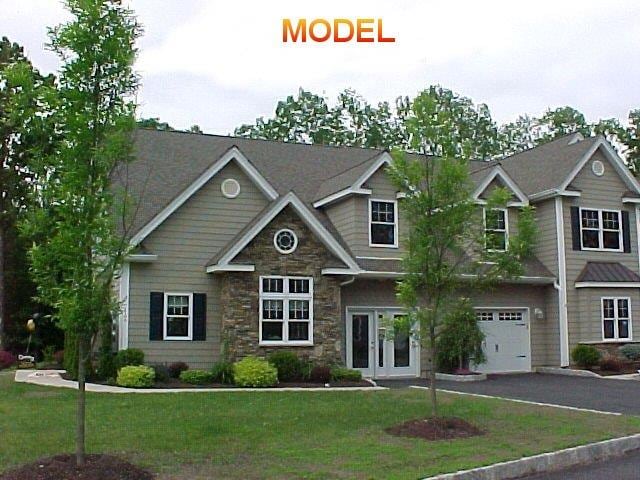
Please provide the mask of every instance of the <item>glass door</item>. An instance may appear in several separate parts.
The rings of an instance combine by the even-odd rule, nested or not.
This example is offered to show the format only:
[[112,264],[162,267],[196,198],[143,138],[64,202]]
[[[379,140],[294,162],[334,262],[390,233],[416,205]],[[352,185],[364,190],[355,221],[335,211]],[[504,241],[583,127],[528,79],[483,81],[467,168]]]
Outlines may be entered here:
[[418,359],[417,348],[417,342],[413,337],[410,332],[399,329],[395,331],[389,331],[384,327],[385,317],[391,316],[395,320],[403,316],[399,313],[377,312],[378,331],[377,353],[378,362],[376,372],[376,377],[411,376],[418,375],[417,363]]
[[349,339],[351,348],[348,351],[349,358],[347,364],[352,368],[361,370],[364,376],[374,377],[374,362],[373,358],[374,348],[374,339],[372,333],[373,328],[372,321],[372,315],[368,312],[355,312],[350,314],[347,326],[347,338]]

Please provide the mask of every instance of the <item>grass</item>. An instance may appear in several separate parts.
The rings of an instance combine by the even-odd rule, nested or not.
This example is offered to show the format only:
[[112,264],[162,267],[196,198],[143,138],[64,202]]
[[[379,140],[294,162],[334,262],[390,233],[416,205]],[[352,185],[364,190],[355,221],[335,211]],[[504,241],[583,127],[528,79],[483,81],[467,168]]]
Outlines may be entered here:
[[[427,414],[426,393],[420,390],[408,389],[382,392],[185,393],[171,394],[88,394],[87,445],[89,451],[116,454],[158,472],[161,479],[353,478],[411,479],[488,464],[633,433],[640,432],[640,417],[609,416],[527,405],[504,401],[440,394],[442,414],[462,417],[488,432],[482,437],[436,442],[390,436],[383,431],[386,427]],[[0,372],[0,471],[40,457],[73,450],[75,391],[13,383],[13,374]]]

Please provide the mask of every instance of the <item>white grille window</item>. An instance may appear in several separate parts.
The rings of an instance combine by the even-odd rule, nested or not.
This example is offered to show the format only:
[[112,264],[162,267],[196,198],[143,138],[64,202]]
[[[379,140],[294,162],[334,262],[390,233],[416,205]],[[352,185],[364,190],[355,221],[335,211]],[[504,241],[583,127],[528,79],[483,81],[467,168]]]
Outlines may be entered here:
[[260,343],[264,345],[284,344],[289,345],[311,345],[313,341],[313,279],[309,277],[261,277],[260,282]]
[[193,320],[192,314],[193,302],[193,294],[181,294],[165,293],[164,327],[164,334],[163,338],[166,340],[192,340]]
[[523,314],[522,312],[512,311],[502,311],[498,313],[498,319],[501,321],[522,321],[523,319]]
[[602,298],[603,340],[631,340],[631,321],[630,298],[622,298],[614,297],[612,298]]
[[370,200],[370,208],[369,229],[370,245],[374,246],[397,247],[397,202],[393,201]]
[[622,251],[622,232],[620,215],[619,211],[592,209],[580,209],[581,246],[585,250],[603,250]]
[[505,251],[508,246],[508,214],[506,209],[499,209],[485,209],[484,212],[486,249],[490,251]]
[[489,311],[479,311],[477,312],[476,313],[476,317],[477,321],[492,321],[494,320],[494,316],[493,312]]

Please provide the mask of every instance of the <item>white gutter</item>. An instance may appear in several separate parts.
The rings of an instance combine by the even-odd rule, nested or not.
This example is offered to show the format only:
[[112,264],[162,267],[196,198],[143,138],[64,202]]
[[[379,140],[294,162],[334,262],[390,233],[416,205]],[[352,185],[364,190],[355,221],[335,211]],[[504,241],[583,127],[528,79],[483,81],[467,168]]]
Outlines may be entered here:
[[564,228],[563,205],[563,198],[558,195],[555,199],[556,229],[557,241],[558,271],[559,282],[557,287],[558,293],[559,321],[560,363],[562,367],[569,365],[569,350],[568,327],[567,293],[565,245]]

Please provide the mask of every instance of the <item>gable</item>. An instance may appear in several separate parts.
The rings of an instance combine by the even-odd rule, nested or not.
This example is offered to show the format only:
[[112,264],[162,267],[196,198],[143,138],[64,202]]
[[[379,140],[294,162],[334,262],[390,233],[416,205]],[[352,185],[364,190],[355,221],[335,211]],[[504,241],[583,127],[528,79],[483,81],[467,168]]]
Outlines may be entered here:
[[472,197],[479,203],[485,203],[485,199],[490,195],[492,190],[499,187],[505,188],[512,193],[512,206],[520,205],[524,205],[528,203],[528,199],[526,195],[502,167],[498,164],[488,171],[486,176],[478,183]]
[[[610,199],[619,204],[622,196],[629,188],[609,158],[599,149],[598,149],[583,166],[569,185],[570,188],[581,192],[582,201],[605,199]],[[594,162],[601,162],[604,167],[604,173],[600,176],[596,175],[593,170]]]
[[371,197],[373,198],[396,199],[397,191],[391,180],[385,171],[386,164],[379,167],[377,171],[370,176],[363,185],[364,188],[371,190]]

